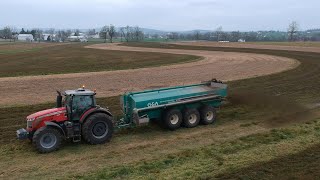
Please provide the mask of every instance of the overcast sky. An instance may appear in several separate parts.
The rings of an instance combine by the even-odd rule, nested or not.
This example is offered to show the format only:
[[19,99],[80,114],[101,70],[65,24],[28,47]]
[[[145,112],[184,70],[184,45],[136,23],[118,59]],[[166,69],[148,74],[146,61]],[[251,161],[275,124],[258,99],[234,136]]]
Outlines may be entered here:
[[294,20],[298,22],[302,30],[314,28],[320,28],[320,0],[216,0],[1,0],[0,7],[0,27],[8,25],[18,27],[33,28],[37,27],[44,28],[52,27],[58,29],[70,28],[77,29],[97,28],[107,24],[114,24],[115,26],[138,25],[141,27],[172,31],[199,29],[213,30],[220,26],[225,30],[238,30],[242,31],[253,30],[286,30],[289,22]]

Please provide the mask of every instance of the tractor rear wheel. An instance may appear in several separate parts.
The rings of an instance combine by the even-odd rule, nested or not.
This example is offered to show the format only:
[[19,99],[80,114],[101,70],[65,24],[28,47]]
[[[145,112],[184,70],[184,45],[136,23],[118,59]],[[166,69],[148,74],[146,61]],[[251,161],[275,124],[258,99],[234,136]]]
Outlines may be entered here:
[[200,115],[198,110],[196,109],[186,109],[184,112],[183,123],[185,127],[190,128],[196,127],[199,124],[200,120]]
[[182,116],[181,112],[177,109],[173,109],[166,111],[164,114],[163,120],[164,124],[166,127],[167,128],[171,130],[175,130],[179,128],[182,122]]
[[89,116],[86,120],[82,127],[82,135],[84,139],[87,143],[94,144],[101,144],[110,141],[111,138],[113,133],[113,126],[112,117],[104,113],[96,113],[94,114]]
[[205,125],[212,124],[216,119],[216,111],[214,107],[210,106],[203,106],[205,107],[201,108],[200,113],[201,119],[201,123]]
[[33,137],[32,142],[35,148],[41,153],[48,153],[53,151],[58,150],[61,145],[62,139],[62,135],[59,130],[55,129],[56,128],[46,126],[39,129],[34,133]]

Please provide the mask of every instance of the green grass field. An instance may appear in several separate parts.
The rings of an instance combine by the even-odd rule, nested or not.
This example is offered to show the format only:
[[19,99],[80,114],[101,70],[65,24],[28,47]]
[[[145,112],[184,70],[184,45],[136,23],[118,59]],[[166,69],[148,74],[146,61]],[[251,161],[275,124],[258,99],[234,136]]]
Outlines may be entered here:
[[[188,49],[235,52],[258,53],[294,58],[300,61],[301,65],[295,69],[277,74],[249,79],[230,82],[228,102],[218,113],[218,120],[216,124],[207,126],[199,126],[193,129],[183,128],[174,132],[161,129],[156,123],[146,127],[124,130],[117,132],[110,143],[98,146],[68,143],[59,151],[49,154],[43,155],[36,153],[29,142],[18,142],[14,136],[15,130],[26,125],[25,116],[35,111],[54,106],[54,104],[45,104],[4,108],[0,108],[0,144],[0,176],[6,179],[10,177],[32,179],[36,177],[50,179],[155,179],[159,178],[168,179],[213,179],[217,178],[222,179],[318,179],[320,175],[319,162],[320,164],[320,118],[318,108],[310,109],[305,106],[314,105],[320,101],[319,92],[320,53],[315,53],[252,49],[224,48],[171,45],[152,43],[131,43],[127,45],[149,47]],[[119,97],[99,98],[98,103],[103,106],[108,106],[115,115],[121,115]]]
[[29,44],[24,44],[0,45],[0,77],[19,76],[36,75],[59,74],[66,73],[89,72],[106,71],[157,66],[193,61],[199,59],[199,57],[187,55],[177,55],[162,53],[135,52],[115,51],[111,51],[94,49],[84,48],[85,44],[80,43],[60,45],[61,44],[39,43],[41,44],[33,43]]

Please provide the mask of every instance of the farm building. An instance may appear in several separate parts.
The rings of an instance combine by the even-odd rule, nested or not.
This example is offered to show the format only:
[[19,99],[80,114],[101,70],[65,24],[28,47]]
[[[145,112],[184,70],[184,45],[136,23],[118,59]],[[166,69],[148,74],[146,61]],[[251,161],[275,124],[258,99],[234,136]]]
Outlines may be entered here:
[[19,34],[17,38],[19,39],[17,40],[24,41],[34,41],[33,35],[31,34]]
[[55,40],[56,35],[54,34],[43,34],[43,39],[46,41],[51,41]]
[[81,35],[79,36],[69,36],[68,39],[69,41],[76,42],[88,42],[87,37]]

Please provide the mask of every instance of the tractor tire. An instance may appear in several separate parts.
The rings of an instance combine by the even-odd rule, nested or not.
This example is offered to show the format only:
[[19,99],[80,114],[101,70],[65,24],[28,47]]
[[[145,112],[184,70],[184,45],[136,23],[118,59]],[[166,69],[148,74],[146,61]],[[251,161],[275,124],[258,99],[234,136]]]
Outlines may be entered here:
[[199,124],[200,120],[200,114],[198,110],[196,109],[187,109],[184,111],[183,118],[183,125],[188,128],[192,128],[197,126]]
[[201,123],[205,125],[212,124],[216,119],[216,111],[214,107],[210,106],[205,106],[201,108],[200,113],[201,119]]
[[60,131],[59,130],[52,127],[50,127],[46,126],[39,129],[34,133],[32,140],[32,142],[35,148],[41,153],[47,153],[58,150],[60,148],[62,140],[62,135]]
[[179,110],[175,109],[171,109],[167,111],[164,114],[163,119],[164,125],[167,129],[171,130],[175,130],[179,128],[180,128],[182,121],[182,114]]
[[113,131],[113,124],[112,117],[104,113],[96,113],[91,115],[86,119],[86,120],[82,126],[82,136],[83,138],[87,143],[95,145],[96,144],[102,144],[108,142],[109,142],[112,137]]

